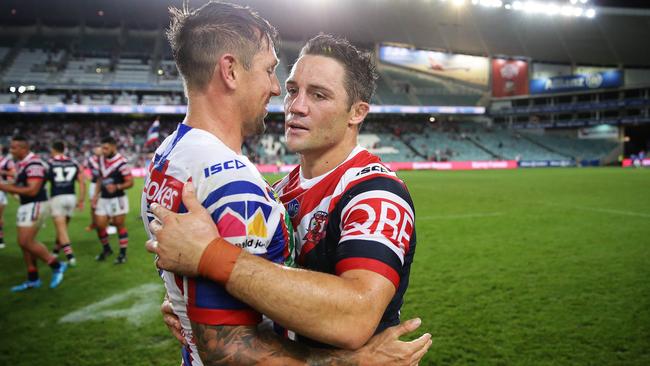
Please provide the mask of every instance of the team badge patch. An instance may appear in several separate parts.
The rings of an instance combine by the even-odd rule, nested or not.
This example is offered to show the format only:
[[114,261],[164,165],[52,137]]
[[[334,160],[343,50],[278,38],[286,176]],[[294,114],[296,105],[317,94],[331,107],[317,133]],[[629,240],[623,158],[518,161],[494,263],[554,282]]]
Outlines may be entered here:
[[287,205],[287,212],[291,218],[293,218],[297,215],[299,211],[300,205],[297,199],[292,199]]
[[307,233],[303,239],[308,243],[313,243],[315,244],[321,241],[325,236],[325,229],[327,221],[327,212],[323,211],[317,211],[310,220],[309,227]]

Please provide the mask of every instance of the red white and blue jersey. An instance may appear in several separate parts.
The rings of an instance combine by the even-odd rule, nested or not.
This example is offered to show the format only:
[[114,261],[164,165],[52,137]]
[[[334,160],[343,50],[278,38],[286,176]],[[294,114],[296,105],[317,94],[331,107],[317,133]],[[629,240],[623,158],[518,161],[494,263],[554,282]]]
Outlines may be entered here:
[[100,175],[99,168],[99,157],[95,155],[92,155],[86,159],[85,165],[91,172],[91,181],[92,183],[96,183]]
[[99,169],[101,184],[101,198],[110,198],[121,197],[125,195],[124,190],[116,190],[112,193],[107,190],[106,186],[110,184],[117,185],[125,182],[125,178],[131,176],[131,168],[126,158],[117,152],[113,157],[109,158],[102,156],[99,159]]
[[47,176],[47,164],[31,151],[26,157],[16,164],[17,171],[16,174],[15,185],[19,187],[27,187],[29,180],[37,180],[41,181],[41,186],[38,192],[35,196],[30,196],[20,195],[20,201],[21,205],[34,202],[40,202],[48,200],[45,184],[45,180]]
[[48,160],[49,169],[48,176],[50,183],[50,197],[67,194],[75,194],[75,183],[79,174],[81,174],[80,168],[77,162],[70,158],[62,154],[54,156]]
[[[414,208],[410,195],[404,183],[391,171],[383,165],[378,157],[357,146],[343,163],[324,175],[310,179],[302,178],[299,166],[277,184],[275,188],[286,208],[295,229],[297,264],[306,269],[339,275],[351,270],[368,270],[385,277],[395,286],[396,292],[388,306],[376,330],[378,332],[399,323],[399,313],[407,286],[416,243]],[[308,344],[322,345],[298,335],[297,339]]]
[[[12,171],[15,169],[15,165],[13,160],[10,155],[5,155],[7,156],[0,156],[0,170],[7,171]],[[14,178],[15,177],[8,175],[10,174],[3,174],[1,175],[0,176],[0,181],[5,182],[9,180]]]
[[[179,124],[177,130],[165,140],[157,150],[150,166],[142,197],[142,215],[146,230],[151,238],[147,225],[154,218],[149,209],[149,205],[155,202],[175,212],[187,212],[181,201],[182,189],[185,183],[192,179],[199,200],[210,213],[222,237],[249,252],[279,264],[291,264],[291,235],[284,207],[252,163],[244,156],[234,152],[213,135],[203,130],[191,128],[185,124]],[[256,325],[263,319],[260,313],[228,294],[223,286],[205,279],[182,277],[166,271],[160,271],[175,313],[179,316],[188,345],[183,352],[184,365],[202,365],[192,335],[191,322],[214,325]]]

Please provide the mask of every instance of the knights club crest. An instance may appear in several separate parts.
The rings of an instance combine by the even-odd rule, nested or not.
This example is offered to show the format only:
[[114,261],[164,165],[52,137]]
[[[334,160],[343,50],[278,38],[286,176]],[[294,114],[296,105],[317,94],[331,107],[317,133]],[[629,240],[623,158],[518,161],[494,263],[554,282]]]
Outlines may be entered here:
[[325,229],[327,222],[327,212],[323,211],[317,211],[310,220],[309,227],[307,232],[303,239],[307,242],[310,242],[315,244],[319,242],[324,238],[326,233]]

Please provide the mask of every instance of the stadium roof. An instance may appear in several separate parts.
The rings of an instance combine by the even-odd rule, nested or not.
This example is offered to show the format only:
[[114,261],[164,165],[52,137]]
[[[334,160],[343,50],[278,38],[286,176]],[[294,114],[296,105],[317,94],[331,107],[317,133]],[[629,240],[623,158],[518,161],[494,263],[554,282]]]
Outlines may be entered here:
[[[598,14],[595,19],[536,16],[517,14],[505,10],[468,6],[456,7],[449,3],[435,0],[404,0],[398,1],[376,0],[308,0],[298,1],[230,0],[234,2],[250,5],[277,26],[283,38],[291,40],[304,40],[321,31],[339,34],[359,43],[397,42],[427,48],[480,55],[526,57],[548,62],[599,65],[618,65],[650,67],[650,48],[643,46],[650,31],[650,9],[629,9],[630,6],[650,8],[650,1],[622,1],[600,0],[592,2],[597,6]],[[0,5],[0,25],[24,25],[38,23],[49,25],[74,25],[82,23],[92,26],[116,27],[122,24],[138,28],[155,28],[169,23],[166,9],[170,4],[179,6],[182,1],[142,0],[137,1],[117,0],[52,0],[45,2],[38,0],[5,0]],[[206,1],[189,1],[194,8]]]

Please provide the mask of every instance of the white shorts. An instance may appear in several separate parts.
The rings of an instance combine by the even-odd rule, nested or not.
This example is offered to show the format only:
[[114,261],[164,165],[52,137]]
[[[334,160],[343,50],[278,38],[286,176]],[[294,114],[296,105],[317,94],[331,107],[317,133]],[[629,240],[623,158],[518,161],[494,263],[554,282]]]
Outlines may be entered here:
[[17,216],[16,223],[18,227],[26,227],[41,226],[49,214],[49,203],[46,201],[39,202],[34,202],[20,205],[17,211]]
[[88,194],[91,202],[94,196],[96,184],[95,182],[91,182],[89,185],[89,189]]
[[8,202],[6,194],[4,191],[0,191],[0,205],[6,206]]
[[125,194],[124,196],[111,198],[99,198],[95,211],[95,215],[100,216],[106,216],[113,217],[128,214],[129,210],[129,203],[128,198]]
[[51,198],[50,203],[51,212],[52,216],[56,217],[63,216],[72,216],[77,203],[77,197],[73,194],[67,194],[63,195],[58,195]]

